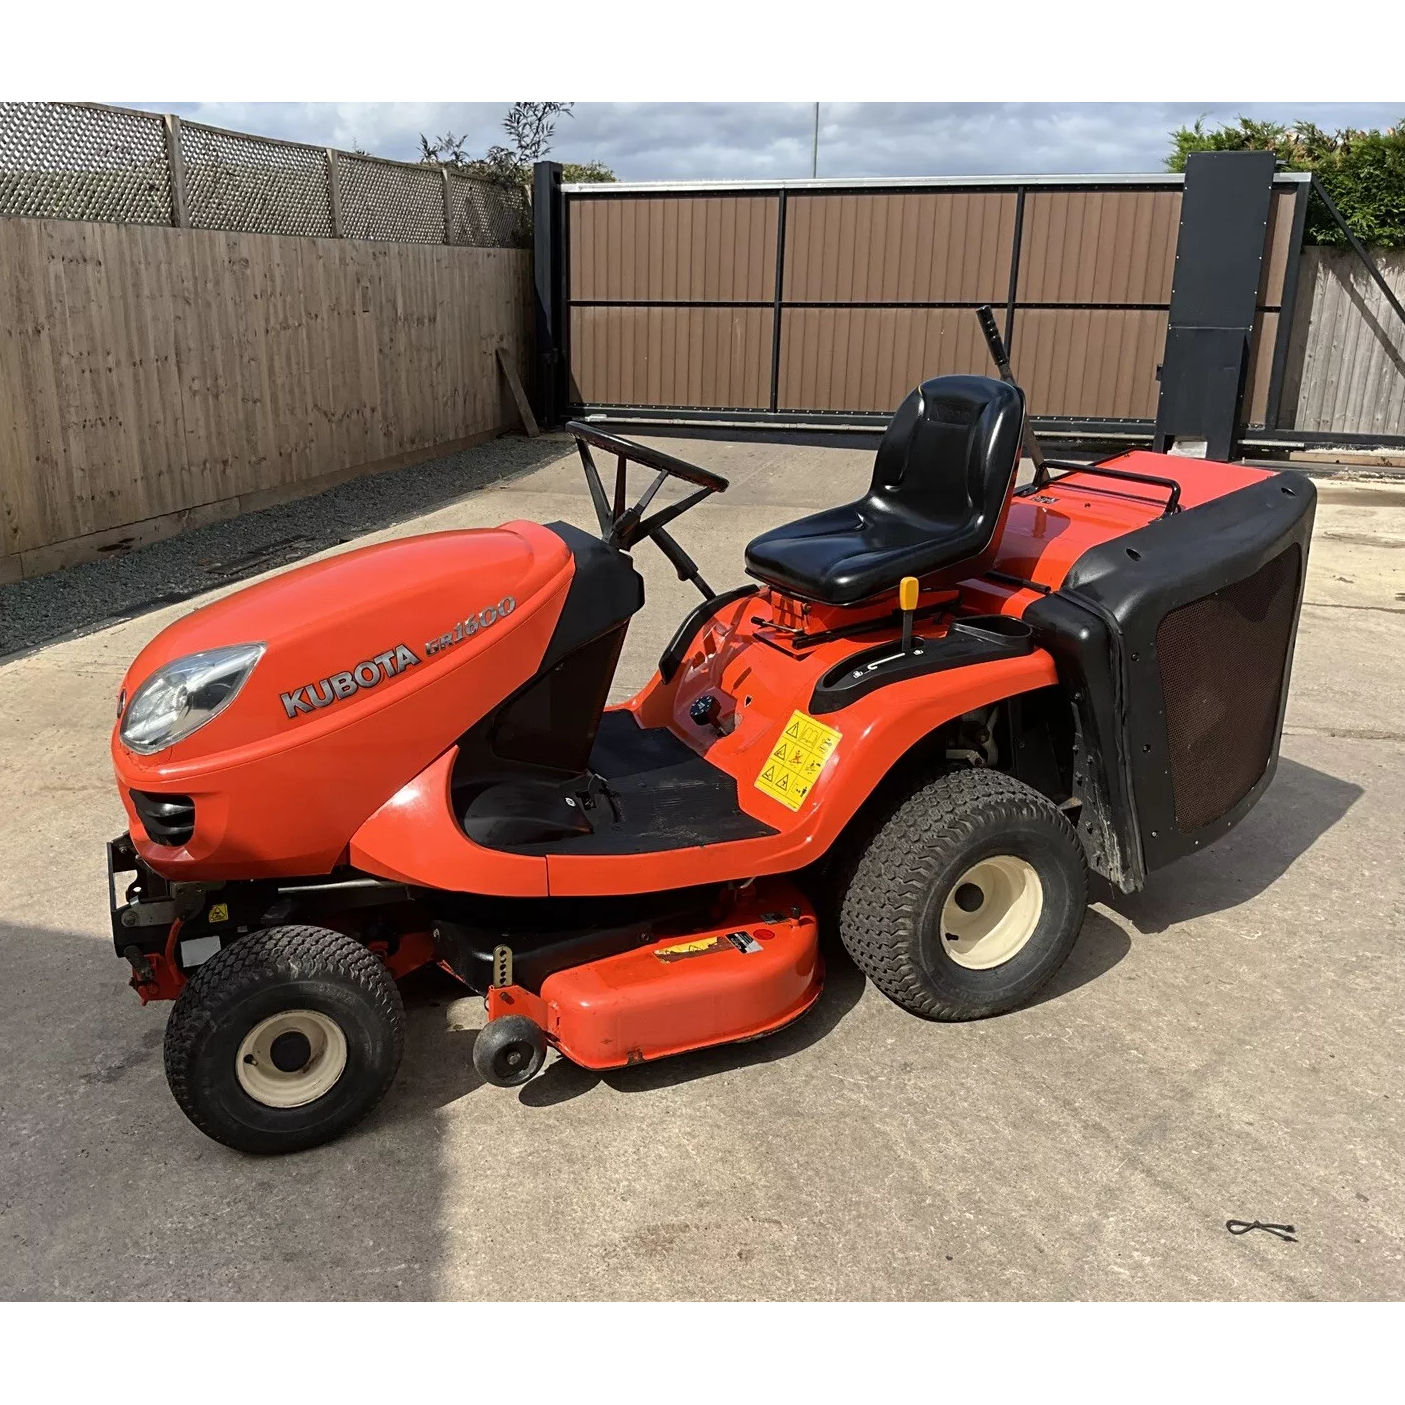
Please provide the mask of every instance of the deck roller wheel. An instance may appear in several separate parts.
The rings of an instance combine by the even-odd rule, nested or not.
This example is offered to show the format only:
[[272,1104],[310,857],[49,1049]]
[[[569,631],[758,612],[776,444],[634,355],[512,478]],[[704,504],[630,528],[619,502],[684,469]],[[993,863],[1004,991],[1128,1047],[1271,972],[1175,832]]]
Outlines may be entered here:
[[506,1015],[489,1021],[478,1034],[473,1047],[473,1061],[476,1070],[487,1083],[502,1087],[518,1086],[528,1081],[540,1071],[544,1063],[547,1047],[545,1035],[539,1025],[523,1015]]

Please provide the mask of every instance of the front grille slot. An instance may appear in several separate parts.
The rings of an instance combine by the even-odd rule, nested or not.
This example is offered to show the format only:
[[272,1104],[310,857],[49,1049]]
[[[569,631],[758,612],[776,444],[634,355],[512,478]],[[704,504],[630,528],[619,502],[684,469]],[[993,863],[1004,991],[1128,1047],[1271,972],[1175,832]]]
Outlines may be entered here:
[[1250,576],[1168,613],[1157,628],[1156,643],[1164,700],[1176,825],[1183,834],[1195,831],[1224,815],[1248,793],[1269,766],[1276,735],[1301,578],[1301,551],[1296,541]]
[[144,792],[133,790],[131,794],[134,807],[148,835],[155,843],[170,847],[182,847],[192,839],[195,820],[195,808],[193,800],[187,795]]

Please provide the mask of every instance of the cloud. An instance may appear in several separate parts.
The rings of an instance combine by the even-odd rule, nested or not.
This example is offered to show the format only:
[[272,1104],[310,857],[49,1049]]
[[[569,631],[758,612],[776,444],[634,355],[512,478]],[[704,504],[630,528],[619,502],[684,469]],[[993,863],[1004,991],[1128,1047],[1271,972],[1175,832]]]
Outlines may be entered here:
[[[1289,103],[1236,104],[828,103],[821,105],[819,172],[821,177],[1140,172],[1161,170],[1171,129],[1204,115],[1212,125],[1244,115],[1288,122],[1301,118],[1326,126],[1386,127],[1405,118],[1405,105]],[[579,103],[572,117],[558,122],[553,157],[566,161],[600,160],[628,180],[798,178],[810,175],[814,109],[809,103]],[[343,148],[359,145],[372,153],[406,160],[418,157],[419,134],[466,133],[473,151],[501,141],[504,105],[489,103],[133,103],[219,126]]]

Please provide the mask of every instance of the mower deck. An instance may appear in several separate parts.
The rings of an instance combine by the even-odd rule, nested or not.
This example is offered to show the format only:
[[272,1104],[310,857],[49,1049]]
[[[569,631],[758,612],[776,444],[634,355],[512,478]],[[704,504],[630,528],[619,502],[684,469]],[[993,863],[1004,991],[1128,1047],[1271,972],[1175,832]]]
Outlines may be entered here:
[[800,891],[786,881],[773,879],[756,885],[696,926],[679,926],[669,934],[659,931],[615,954],[561,968],[542,981],[538,995],[520,986],[495,985],[487,991],[489,1020],[511,1014],[526,1015],[544,1032],[548,1041],[578,1065],[594,1069],[606,1069],[674,1055],[702,1047],[760,1037],[784,1027],[805,1013],[820,995],[823,974],[815,913]]

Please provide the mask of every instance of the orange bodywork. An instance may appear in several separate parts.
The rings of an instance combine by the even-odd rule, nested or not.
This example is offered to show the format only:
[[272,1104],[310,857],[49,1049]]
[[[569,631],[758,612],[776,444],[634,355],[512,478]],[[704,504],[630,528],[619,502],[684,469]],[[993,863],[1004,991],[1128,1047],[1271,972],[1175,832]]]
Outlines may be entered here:
[[[891,599],[865,610],[800,604],[769,590],[723,607],[700,632],[677,674],[666,684],[658,673],[625,705],[646,727],[668,726],[711,763],[735,777],[741,809],[777,829],[775,835],[645,854],[536,857],[482,849],[464,835],[447,801],[455,754],[447,753],[377,812],[351,841],[352,862],[360,869],[431,887],[470,886],[476,891],[506,896],[584,896],[657,891],[704,881],[719,881],[794,871],[824,854],[875,786],[913,746],[949,719],[1058,681],[1053,659],[1044,651],[893,683],[820,720],[842,737],[798,811],[792,811],[754,785],[794,709],[805,708],[819,678],[858,649],[899,637],[897,628],[831,641],[797,655],[782,645],[775,625],[817,632],[893,610]],[[1135,530],[1162,515],[1166,490],[1074,474],[1033,497],[1016,498],[1009,511],[995,569],[1057,589],[1076,560],[1092,546]],[[1181,504],[1188,508],[1270,475],[1262,471],[1132,452],[1108,465],[1167,477],[1168,463],[1182,487]],[[983,579],[962,583],[963,607],[970,610],[1019,616],[1039,592]],[[692,720],[689,707],[706,692],[719,697],[722,730]],[[918,610],[944,598],[924,593]]]
[[809,1009],[820,993],[823,975],[815,913],[793,886],[776,880],[755,886],[722,920],[687,933],[658,938],[634,950],[559,971],[545,979],[539,996],[518,987],[493,987],[487,997],[489,1019],[510,1014],[526,1015],[542,1027],[549,1041],[574,1062],[590,1069],[606,1069],[763,1035],[785,1026]]
[[[755,785],[792,712],[807,709],[817,680],[856,651],[897,637],[896,626],[795,650],[785,630],[816,632],[893,612],[893,599],[846,609],[805,604],[768,590],[725,606],[698,631],[680,668],[667,683],[657,672],[626,705],[645,727],[665,727],[735,780],[739,806],[775,832],[707,846],[630,854],[511,853],[476,845],[463,833],[449,801],[457,738],[537,673],[565,600],[575,564],[561,537],[534,523],[516,522],[492,531],[441,533],[349,552],[255,586],[193,613],[163,632],[134,662],[123,685],[129,693],[164,662],[212,645],[268,640],[247,692],[206,726],[159,756],[136,756],[113,735],[112,751],[135,846],[143,859],[167,878],[208,880],[318,874],[348,863],[369,874],[428,888],[512,897],[632,894],[791,872],[822,856],[876,785],[914,745],[951,719],[1058,681],[1053,659],[1042,650],[891,683],[819,719],[840,736],[812,785],[794,811]],[[1163,513],[1165,489],[1074,473],[1010,504],[994,569],[1057,590],[1073,563],[1090,547],[1140,528]],[[1107,465],[1177,479],[1183,507],[1192,507],[1269,475],[1256,470],[1134,452]],[[200,821],[187,848],[164,848],[146,835],[128,792],[133,788],[192,795]],[[1020,616],[1038,592],[984,577],[962,584],[960,611]],[[363,666],[376,681],[329,705],[306,706],[311,684]],[[405,645],[415,662],[376,673],[366,656]],[[693,721],[689,707],[707,692],[720,706],[708,723]],[[933,614],[918,629],[935,636],[946,624]],[[943,597],[925,594],[918,613]]]
[[[163,663],[216,644],[269,641],[248,692],[194,734],[158,755],[142,756],[127,749],[114,729],[111,751],[133,841],[142,857],[159,873],[178,879],[196,873],[203,880],[319,874],[347,861],[349,840],[364,821],[445,751],[462,730],[535,674],[563,605],[575,565],[561,538],[536,523],[517,522],[495,530],[446,532],[364,548],[267,580],[196,611],[164,630],[132,663],[123,685],[128,696]],[[404,644],[418,661],[343,699],[290,716],[282,696],[357,667]],[[200,818],[192,843],[178,850],[156,844],[146,834],[129,794],[133,788],[191,795]],[[455,642],[455,626],[510,598],[511,612]]]

